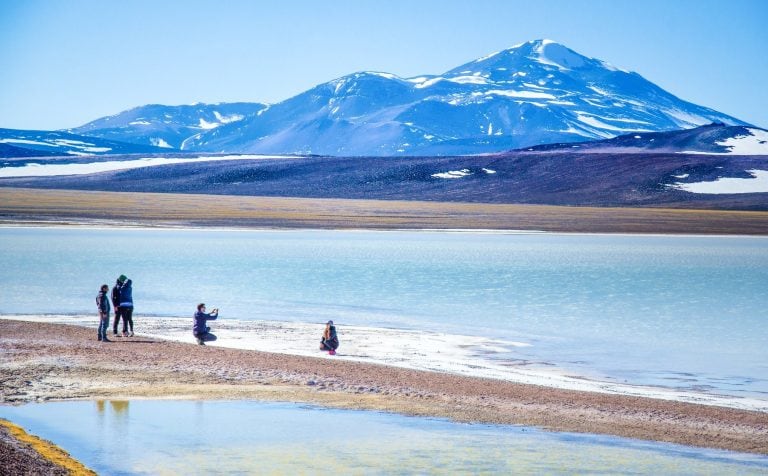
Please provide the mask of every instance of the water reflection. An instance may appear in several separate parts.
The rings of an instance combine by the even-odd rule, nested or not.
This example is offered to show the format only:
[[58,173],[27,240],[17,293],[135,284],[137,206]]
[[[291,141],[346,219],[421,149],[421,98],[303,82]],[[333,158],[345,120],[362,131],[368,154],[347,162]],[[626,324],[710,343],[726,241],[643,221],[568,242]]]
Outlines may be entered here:
[[116,416],[127,417],[129,404],[129,401],[110,401],[110,405],[113,411]]
[[97,409],[97,413],[101,415],[105,415],[106,405],[108,402],[113,413],[116,416],[122,417],[124,418],[128,416],[128,412],[130,401],[124,400],[96,400],[95,403]]

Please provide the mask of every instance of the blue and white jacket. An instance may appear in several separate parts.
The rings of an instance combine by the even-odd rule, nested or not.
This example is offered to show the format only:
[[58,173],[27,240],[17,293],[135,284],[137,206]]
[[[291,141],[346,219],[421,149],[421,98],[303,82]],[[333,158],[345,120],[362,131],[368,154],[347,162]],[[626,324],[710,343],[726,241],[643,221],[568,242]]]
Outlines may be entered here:
[[124,308],[133,308],[132,291],[132,280],[128,279],[120,288],[120,300],[119,307]]

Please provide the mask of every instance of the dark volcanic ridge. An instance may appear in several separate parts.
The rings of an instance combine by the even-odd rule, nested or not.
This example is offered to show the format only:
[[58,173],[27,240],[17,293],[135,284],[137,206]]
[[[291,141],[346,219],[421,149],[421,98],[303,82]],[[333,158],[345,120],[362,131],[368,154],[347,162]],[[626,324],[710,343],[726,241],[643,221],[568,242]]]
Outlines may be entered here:
[[570,143],[555,143],[525,148],[520,150],[536,152],[550,152],[554,151],[588,153],[631,153],[652,152],[726,154],[738,155],[741,149],[749,152],[741,155],[768,154],[768,131],[760,128],[743,126],[729,126],[722,123],[714,123],[690,129],[651,133],[635,132],[618,136],[611,139]]
[[0,180],[0,186],[108,191],[180,193],[316,198],[372,199],[585,206],[642,206],[755,210],[768,210],[768,193],[722,194],[717,195],[693,193],[680,189],[680,184],[715,180],[722,177],[751,178],[750,170],[768,170],[768,157],[654,153],[588,153],[552,151],[535,153],[513,152],[497,155],[456,157],[369,157],[363,158],[321,157],[232,160],[173,164],[84,175],[6,178]]

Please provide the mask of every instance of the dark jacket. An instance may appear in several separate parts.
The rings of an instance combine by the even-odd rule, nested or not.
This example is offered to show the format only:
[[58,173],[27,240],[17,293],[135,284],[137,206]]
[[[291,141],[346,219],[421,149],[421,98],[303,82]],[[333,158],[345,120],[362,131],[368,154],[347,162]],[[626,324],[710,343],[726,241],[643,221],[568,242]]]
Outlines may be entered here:
[[207,328],[206,323],[207,320],[216,320],[218,316],[218,312],[214,315],[213,313],[209,314],[204,313],[201,311],[197,311],[194,315],[193,334],[196,335],[205,333]]
[[132,291],[132,280],[128,279],[120,288],[120,297],[119,306],[133,308]]
[[119,306],[120,304],[120,288],[123,284],[118,281],[112,289],[111,294],[111,300],[114,307],[116,310]]
[[100,291],[96,298],[97,307],[101,313],[108,314],[110,311],[110,304],[105,291]]
[[324,334],[322,338],[321,337],[321,342],[325,347],[329,349],[336,350],[339,346],[339,342],[337,334],[336,327],[332,325],[329,330],[329,337],[330,338],[326,339]]

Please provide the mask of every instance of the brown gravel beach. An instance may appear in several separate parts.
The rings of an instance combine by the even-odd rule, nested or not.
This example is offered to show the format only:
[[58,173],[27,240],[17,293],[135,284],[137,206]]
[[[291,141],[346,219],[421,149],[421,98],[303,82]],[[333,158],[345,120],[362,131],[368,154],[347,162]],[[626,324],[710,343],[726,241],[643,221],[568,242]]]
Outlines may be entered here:
[[196,399],[252,399],[311,403],[334,407],[381,410],[414,415],[447,417],[458,421],[532,425],[556,431],[588,432],[763,454],[768,454],[768,413],[643,398],[564,390],[485,379],[344,361],[184,344],[139,337],[103,344],[95,340],[91,329],[65,325],[0,320],[0,402],[6,404],[69,399],[189,398]]

